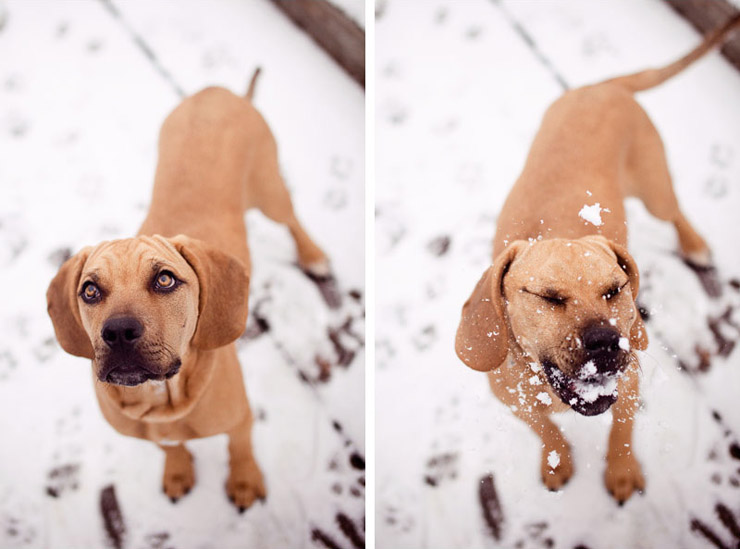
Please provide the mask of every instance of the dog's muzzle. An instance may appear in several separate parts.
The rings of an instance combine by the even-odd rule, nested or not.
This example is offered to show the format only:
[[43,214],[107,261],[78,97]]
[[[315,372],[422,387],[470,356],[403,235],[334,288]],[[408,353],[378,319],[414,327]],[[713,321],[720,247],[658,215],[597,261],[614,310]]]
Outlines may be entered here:
[[177,358],[163,372],[161,367],[152,364],[143,358],[139,346],[145,331],[143,326],[135,317],[114,317],[106,321],[100,334],[108,349],[106,357],[101,361],[102,365],[98,373],[99,380],[111,384],[127,386],[135,386],[150,380],[162,380],[171,378],[178,373],[182,362]]
[[577,412],[587,416],[598,415],[605,412],[618,398],[617,385],[619,378],[629,362],[629,356],[627,350],[622,343],[620,333],[614,328],[595,325],[582,330],[582,350],[578,361],[580,365],[578,369],[569,374],[560,369],[554,361],[546,358],[541,361],[547,380],[559,398]]

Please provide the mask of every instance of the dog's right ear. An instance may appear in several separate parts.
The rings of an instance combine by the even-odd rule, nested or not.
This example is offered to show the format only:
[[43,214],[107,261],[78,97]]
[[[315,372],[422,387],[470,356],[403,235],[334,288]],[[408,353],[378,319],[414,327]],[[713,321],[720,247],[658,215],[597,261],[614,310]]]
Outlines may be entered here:
[[506,358],[509,350],[509,341],[507,324],[505,316],[505,298],[503,292],[503,283],[504,277],[514,259],[527,243],[517,241],[512,243],[497,257],[492,266],[485,271],[462,310],[462,317],[456,334],[456,351],[459,358],[468,366],[479,371],[488,371],[498,368]]
[[77,291],[82,268],[87,259],[92,248],[87,247],[66,261],[51,282],[47,291],[47,311],[52,321],[57,339],[64,350],[73,355],[90,359],[94,358],[94,352],[89,338],[83,327],[80,315]]

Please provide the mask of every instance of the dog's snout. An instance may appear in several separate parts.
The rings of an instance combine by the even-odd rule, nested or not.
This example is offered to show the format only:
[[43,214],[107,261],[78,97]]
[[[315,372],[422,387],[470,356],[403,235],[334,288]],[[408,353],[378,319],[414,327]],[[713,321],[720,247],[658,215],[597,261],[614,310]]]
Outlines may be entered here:
[[607,352],[614,353],[619,351],[619,346],[620,334],[616,329],[598,326],[594,326],[586,329],[582,334],[584,346],[586,351],[594,353],[599,352]]
[[144,327],[135,317],[115,317],[107,320],[103,327],[101,335],[106,344],[110,347],[118,346],[123,347],[132,345],[144,334]]

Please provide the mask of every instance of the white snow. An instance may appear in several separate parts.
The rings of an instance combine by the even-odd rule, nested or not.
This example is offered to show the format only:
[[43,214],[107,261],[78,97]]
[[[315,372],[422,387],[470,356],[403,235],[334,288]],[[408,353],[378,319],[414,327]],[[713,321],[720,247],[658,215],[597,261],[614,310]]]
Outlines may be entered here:
[[619,340],[618,344],[621,350],[628,351],[630,350],[630,346],[628,338],[622,336]]
[[[312,547],[312,530],[318,527],[342,546],[351,545],[337,523],[337,513],[344,513],[363,535],[364,473],[349,462],[351,452],[364,456],[364,353],[359,342],[350,368],[334,367],[329,383],[302,383],[298,370],[316,375],[315,355],[336,360],[325,330],[351,312],[356,333],[363,334],[362,303],[345,297],[345,309],[337,316],[326,308],[315,286],[297,268],[289,232],[254,212],[247,216],[253,272],[250,287],[250,312],[258,309],[270,324],[270,331],[237,347],[255,422],[252,434],[255,455],[266,477],[268,499],[240,515],[226,497],[224,486],[228,471],[227,440],[224,435],[187,443],[195,458],[197,485],[175,506],[160,492],[164,454],[154,444],[118,434],[103,418],[94,395],[89,361],[67,355],[58,346],[46,310],[45,291],[65,253],[105,239],[133,236],[145,215],[154,174],[159,126],[180,98],[137,45],[127,28],[140,35],[172,79],[189,94],[209,85],[221,85],[242,94],[256,65],[263,68],[254,101],[274,131],[284,173],[300,220],[329,255],[343,289],[358,289],[364,297],[364,93],[334,62],[269,2],[188,1],[173,3],[139,1],[113,2],[122,19],[112,16],[105,2],[54,3],[7,1],[7,17],[0,36],[0,332],[0,547],[107,547],[99,506],[100,489],[113,483],[127,530],[126,547]],[[53,471],[69,466],[70,478],[54,477]],[[50,486],[60,492],[55,499],[46,493]]]
[[581,218],[590,223],[596,226],[601,226],[603,223],[601,216],[602,208],[600,207],[600,203],[596,203],[590,206],[585,204],[581,209],[578,214]]
[[609,377],[604,380],[601,380],[597,382],[589,382],[581,380],[575,380],[573,383],[574,392],[584,401],[588,403],[592,403],[602,396],[613,395],[617,389],[617,377]]
[[547,406],[551,405],[552,404],[552,400],[549,394],[545,392],[541,392],[536,395],[537,400],[538,400],[543,404]]
[[560,455],[557,451],[553,450],[549,452],[547,460],[549,467],[553,470],[557,468],[560,463]]
[[579,373],[580,376],[586,378],[594,375],[597,373],[597,369],[595,363],[590,360],[582,367]]

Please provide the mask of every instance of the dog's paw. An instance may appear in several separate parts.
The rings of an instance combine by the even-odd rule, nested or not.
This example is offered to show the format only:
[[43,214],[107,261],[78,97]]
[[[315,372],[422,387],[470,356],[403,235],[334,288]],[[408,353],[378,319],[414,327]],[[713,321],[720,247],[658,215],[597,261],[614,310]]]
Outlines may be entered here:
[[182,446],[182,451],[175,452],[171,451],[166,454],[165,466],[163,478],[163,491],[170,499],[174,503],[179,499],[190,492],[195,483],[195,475],[192,457],[190,453]]
[[709,297],[716,298],[722,296],[722,286],[717,269],[712,262],[711,254],[708,249],[701,252],[685,255],[684,262],[698,277],[702,287]]
[[258,499],[265,499],[266,495],[266,490],[262,474],[254,460],[250,462],[233,466],[229,477],[226,486],[227,495],[232,503],[236,506],[240,513],[244,512],[248,508]]
[[641,470],[641,466],[634,456],[630,455],[611,458],[607,457],[607,466],[605,474],[605,483],[608,490],[620,505],[627,501],[635,491],[643,492],[645,488],[645,480]]
[[574,469],[569,448],[567,444],[553,448],[546,445],[543,449],[541,467],[542,480],[546,487],[551,491],[556,491],[566,484],[573,474]]

